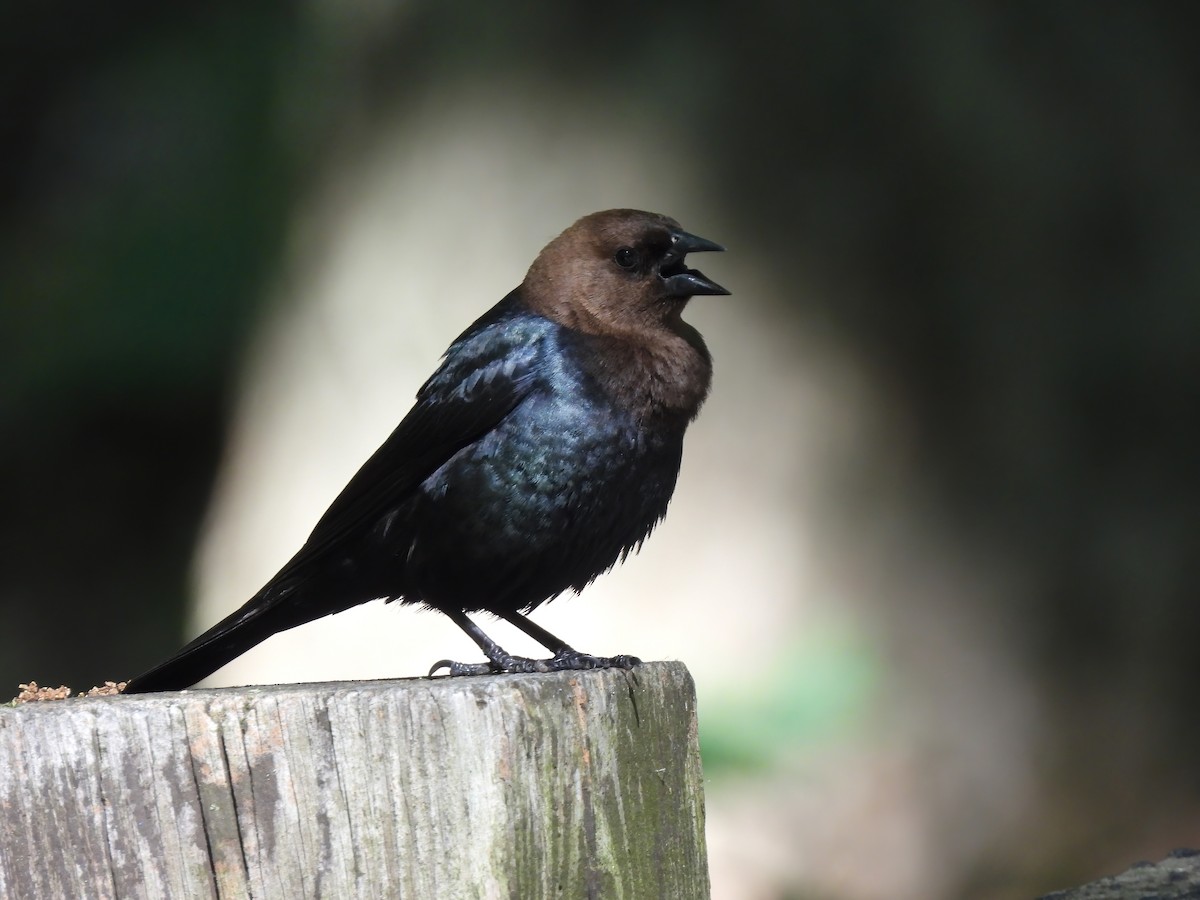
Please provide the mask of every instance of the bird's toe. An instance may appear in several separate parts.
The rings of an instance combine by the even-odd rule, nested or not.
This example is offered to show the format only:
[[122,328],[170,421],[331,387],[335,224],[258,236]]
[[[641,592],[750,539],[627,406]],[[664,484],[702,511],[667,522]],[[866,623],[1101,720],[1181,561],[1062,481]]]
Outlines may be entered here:
[[612,657],[601,657],[579,652],[571,649],[561,651],[551,659],[546,661],[552,670],[558,671],[567,670],[584,670],[606,668],[618,668],[627,670],[641,664],[641,659],[635,656],[622,654]]

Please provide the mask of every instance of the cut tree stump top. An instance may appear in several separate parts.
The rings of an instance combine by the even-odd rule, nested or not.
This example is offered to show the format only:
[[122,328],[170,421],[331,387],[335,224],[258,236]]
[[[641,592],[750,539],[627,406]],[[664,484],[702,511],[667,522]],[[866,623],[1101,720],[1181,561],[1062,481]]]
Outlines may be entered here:
[[693,682],[681,663],[650,663],[633,670],[273,686],[67,700],[0,709],[0,897],[29,898],[317,898],[701,898],[709,896]]

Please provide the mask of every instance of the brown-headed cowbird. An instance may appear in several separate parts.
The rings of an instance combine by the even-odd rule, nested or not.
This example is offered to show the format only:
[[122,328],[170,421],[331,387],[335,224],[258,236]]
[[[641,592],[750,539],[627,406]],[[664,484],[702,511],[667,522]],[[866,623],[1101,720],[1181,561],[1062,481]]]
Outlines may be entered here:
[[[569,588],[579,590],[637,548],[665,514],[679,471],[684,433],[709,392],[711,359],[699,333],[680,318],[690,297],[730,293],[684,263],[688,252],[723,250],[720,245],[688,233],[669,217],[636,210],[610,210],[583,217],[543,248],[520,285],[460,335],[449,347],[439,368],[418,392],[416,405],[334,501],[299,552],[247,603],[166,661],[127,684],[126,693],[184,689],[275,633],[377,598],[422,604],[445,613],[480,646],[487,663],[438,662],[453,675],[634,666],[639,660],[630,656],[598,657],[578,652],[523,615]],[[554,653],[548,660],[510,656],[466,616],[482,610],[508,620]]]

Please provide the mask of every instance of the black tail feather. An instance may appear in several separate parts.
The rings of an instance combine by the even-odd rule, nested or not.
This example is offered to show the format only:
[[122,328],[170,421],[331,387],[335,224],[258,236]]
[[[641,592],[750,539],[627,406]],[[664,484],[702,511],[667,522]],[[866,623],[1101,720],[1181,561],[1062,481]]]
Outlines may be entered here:
[[282,596],[276,585],[269,585],[245,605],[196,638],[169,659],[135,678],[127,684],[124,693],[140,693],[181,690],[191,686],[274,634],[337,611],[331,607],[319,608],[298,602],[295,596]]

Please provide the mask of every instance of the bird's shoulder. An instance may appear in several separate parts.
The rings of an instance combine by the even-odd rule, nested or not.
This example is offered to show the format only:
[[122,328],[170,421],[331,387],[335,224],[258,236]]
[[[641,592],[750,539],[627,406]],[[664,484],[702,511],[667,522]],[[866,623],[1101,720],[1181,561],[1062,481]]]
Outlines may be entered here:
[[418,404],[471,403],[498,389],[523,391],[541,373],[547,352],[554,345],[558,327],[553,322],[524,308],[517,288],[473,323],[450,344],[438,368],[417,393]]
[[643,422],[665,415],[693,419],[707,393],[711,377],[711,359],[698,333],[681,320],[653,332],[597,333],[573,328],[526,306],[519,287],[479,318],[451,343],[438,369],[420,389],[416,408],[438,416],[438,410],[460,409],[460,414],[476,406],[512,405],[531,395],[554,396],[561,404],[608,408]]
[[418,485],[462,448],[475,441],[502,422],[536,387],[549,324],[522,311],[516,290],[472,324],[449,347],[440,366],[418,391],[417,402],[373,455],[361,467],[318,522],[306,546],[310,556],[330,546],[353,529],[406,502]]

